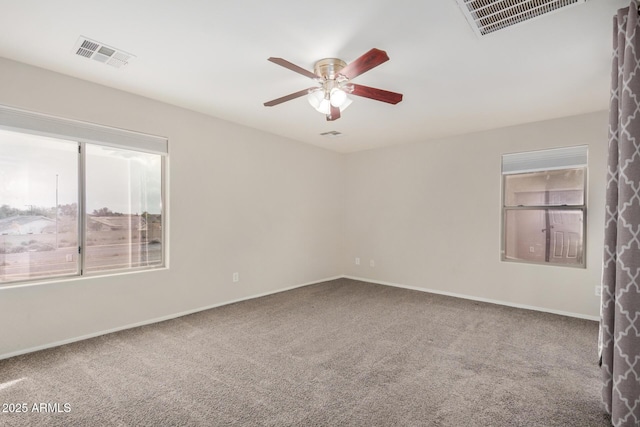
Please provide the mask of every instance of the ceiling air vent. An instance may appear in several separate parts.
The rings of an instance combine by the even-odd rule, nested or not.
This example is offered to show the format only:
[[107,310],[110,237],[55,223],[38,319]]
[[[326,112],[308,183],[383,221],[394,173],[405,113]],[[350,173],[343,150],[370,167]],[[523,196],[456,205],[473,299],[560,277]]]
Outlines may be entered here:
[[342,133],[337,131],[330,131],[326,132],[320,133],[321,136],[330,137],[328,138],[338,137],[342,135]]
[[74,52],[80,56],[98,61],[117,68],[127,65],[129,61],[135,57],[134,55],[93,40],[80,36],[74,48]]
[[482,36],[541,16],[571,6],[583,3],[587,0],[456,0],[466,18],[477,35]]

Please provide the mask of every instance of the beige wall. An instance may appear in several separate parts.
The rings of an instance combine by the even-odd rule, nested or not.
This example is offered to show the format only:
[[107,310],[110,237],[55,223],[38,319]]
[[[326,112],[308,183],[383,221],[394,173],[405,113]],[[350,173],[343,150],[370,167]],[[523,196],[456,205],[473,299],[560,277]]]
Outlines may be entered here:
[[[174,314],[337,276],[341,273],[342,254],[335,248],[342,237],[344,160],[341,155],[140,97],[0,58],[0,104],[168,137],[170,154],[169,204],[170,222],[170,270],[55,282],[25,287],[0,288],[0,324],[4,325],[0,341],[0,356]],[[240,272],[240,283],[232,283],[232,272]]]
[[[227,302],[342,275],[365,278],[381,282],[586,316],[598,316],[598,301],[593,288],[599,284],[603,219],[607,116],[603,112],[439,140],[343,155],[274,136],[162,103],[0,58],[0,104],[168,137],[170,142],[169,212],[170,268],[158,271],[51,282],[41,285],[0,288],[0,324],[5,325],[0,342],[0,358],[48,345]],[[587,270],[500,262],[500,156],[505,153],[581,144],[589,144],[589,168]],[[240,283],[232,284],[232,272],[240,272]],[[361,266],[354,265],[354,257],[361,257]]]
[[[429,290],[589,317],[596,317],[599,312],[599,298],[594,295],[594,288],[600,283],[604,213],[604,185],[607,139],[607,113],[602,112],[426,142],[355,153],[347,156],[346,172],[345,275]],[[587,269],[500,262],[501,188],[501,154],[583,144],[589,145],[589,170],[587,248]],[[361,265],[355,265],[354,257],[361,257]],[[373,258],[375,267],[368,264]]]

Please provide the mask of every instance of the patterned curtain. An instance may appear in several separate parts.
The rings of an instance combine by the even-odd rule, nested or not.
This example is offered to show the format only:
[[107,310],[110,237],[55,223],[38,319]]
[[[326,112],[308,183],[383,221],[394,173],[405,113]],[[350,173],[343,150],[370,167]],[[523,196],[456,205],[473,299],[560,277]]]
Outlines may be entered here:
[[637,5],[633,0],[629,7],[619,10],[614,19],[614,47],[610,112],[609,147],[606,197],[604,257],[603,266],[601,314],[599,345],[601,366],[603,377],[603,402],[614,426],[640,426],[640,27]]

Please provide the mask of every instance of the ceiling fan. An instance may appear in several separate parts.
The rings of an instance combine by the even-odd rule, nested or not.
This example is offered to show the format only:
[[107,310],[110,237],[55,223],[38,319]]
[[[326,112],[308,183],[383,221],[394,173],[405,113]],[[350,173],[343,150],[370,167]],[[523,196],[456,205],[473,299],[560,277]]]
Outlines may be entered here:
[[268,107],[277,105],[287,101],[307,95],[310,104],[318,111],[326,115],[326,121],[336,120],[341,117],[341,112],[353,102],[346,96],[350,94],[393,104],[399,103],[404,98],[402,94],[357,84],[351,83],[352,79],[389,60],[387,52],[374,48],[347,65],[345,61],[335,58],[326,58],[314,63],[314,73],[281,58],[270,57],[268,60],[288,69],[310,78],[317,82],[320,86],[315,86],[263,103]]

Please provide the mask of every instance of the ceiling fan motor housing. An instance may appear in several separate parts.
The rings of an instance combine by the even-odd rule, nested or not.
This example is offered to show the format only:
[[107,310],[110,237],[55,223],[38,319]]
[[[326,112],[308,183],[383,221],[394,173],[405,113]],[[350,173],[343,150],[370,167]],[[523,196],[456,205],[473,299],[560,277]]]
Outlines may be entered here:
[[345,61],[335,58],[326,58],[316,62],[314,66],[314,70],[315,74],[322,78],[326,80],[334,80],[342,69],[347,65]]

